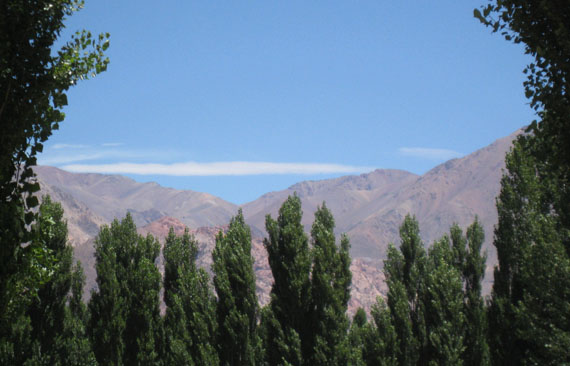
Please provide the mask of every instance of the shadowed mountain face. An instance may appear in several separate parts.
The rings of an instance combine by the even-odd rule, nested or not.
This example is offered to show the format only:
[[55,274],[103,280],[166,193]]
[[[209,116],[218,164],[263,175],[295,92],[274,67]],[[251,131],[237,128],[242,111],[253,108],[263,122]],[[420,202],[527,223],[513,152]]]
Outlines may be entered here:
[[[497,220],[495,198],[499,191],[504,158],[518,132],[460,159],[454,159],[438,166],[421,176],[398,170],[378,170],[358,176],[347,176],[334,179],[301,182],[281,191],[268,193],[253,201],[242,206],[246,221],[252,228],[259,293],[263,302],[271,284],[271,277],[261,239],[265,234],[265,214],[276,217],[280,206],[288,196],[296,192],[302,200],[304,214],[303,223],[309,233],[316,209],[324,200],[335,217],[337,233],[347,233],[351,241],[354,273],[352,306],[363,305],[368,307],[385,287],[380,269],[389,242],[399,244],[398,228],[407,213],[415,215],[420,223],[421,234],[427,246],[447,232],[455,221],[464,229],[478,216],[485,229],[486,238],[485,247],[488,252],[488,269],[484,287],[488,291],[492,277],[492,268],[496,262],[496,254],[492,246],[493,226]],[[71,240],[76,249],[76,256],[88,267],[93,267],[93,239],[101,225],[123,217],[129,212],[142,232],[164,237],[170,225],[180,231],[187,225],[201,242],[200,262],[207,267],[211,262],[210,254],[215,240],[215,233],[227,224],[232,216],[236,214],[238,206],[206,193],[178,190],[162,187],[155,183],[138,183],[126,177],[111,175],[69,173],[53,167],[36,167],[36,172],[42,188],[42,194],[49,194],[63,205],[68,223]],[[94,284],[94,270],[86,267],[88,284]]]
[[88,207],[94,214],[99,216],[107,222],[111,222],[115,218],[121,218],[130,212],[137,226],[141,227],[164,216],[176,217],[184,224],[193,228],[204,226],[213,226],[226,224],[237,210],[237,206],[212,195],[205,193],[161,187],[156,183],[139,183],[129,178],[116,175],[88,174],[80,174],[70,173],[53,167],[39,166],[34,169],[42,184],[65,192]]
[[[414,214],[419,221],[422,237],[427,245],[442,236],[455,221],[464,228],[472,223],[477,214],[486,229],[487,248],[492,241],[493,226],[497,219],[495,200],[500,188],[500,179],[504,165],[504,155],[509,149],[516,133],[460,159],[454,159],[438,166],[421,176],[398,170],[379,170],[358,176],[348,176],[330,180],[303,182],[282,191],[269,193],[243,206],[246,221],[258,231],[263,232],[265,213],[276,215],[279,207],[286,197],[296,192],[302,199],[305,227],[309,230],[316,207],[325,201],[335,217],[338,233],[346,232],[351,239],[353,256],[383,259],[389,242],[397,244],[399,240],[398,228],[406,214]],[[492,252],[489,258],[496,258]]]

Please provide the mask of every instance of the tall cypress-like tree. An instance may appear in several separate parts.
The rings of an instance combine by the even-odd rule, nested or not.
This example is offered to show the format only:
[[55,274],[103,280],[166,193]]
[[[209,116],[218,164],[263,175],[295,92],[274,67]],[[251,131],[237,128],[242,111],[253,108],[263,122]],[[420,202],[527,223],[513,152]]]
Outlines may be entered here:
[[[419,357],[420,349],[420,342],[417,336],[414,332],[414,328],[411,310],[407,291],[403,281],[404,258],[398,250],[391,244],[388,249],[388,257],[384,265],[385,274],[388,287],[387,302],[395,332],[398,340],[398,347],[396,353],[396,357],[400,366],[411,366],[416,365]],[[417,295],[418,294],[414,294],[414,299]]]
[[72,248],[67,242],[67,225],[63,218],[63,210],[60,204],[52,201],[47,195],[40,206],[38,221],[34,229],[34,241],[51,252],[55,261],[54,272],[49,281],[40,288],[35,299],[28,310],[33,331],[32,338],[37,342],[37,346],[43,362],[55,364],[60,362],[56,347],[56,341],[63,333],[65,325],[66,304],[71,286]]
[[135,225],[129,213],[121,222],[115,220],[111,225],[102,227],[96,241],[95,249],[98,291],[93,293],[89,305],[90,313],[89,332],[95,355],[99,363],[110,365],[135,364],[150,364],[159,362],[161,330],[162,324],[159,307],[160,275],[155,264],[161,245],[151,236],[143,237],[137,234]]
[[528,77],[524,83],[525,93],[538,117],[515,142],[513,149],[507,156],[507,171],[501,183],[501,192],[497,202],[499,221],[495,235],[499,264],[496,270],[489,318],[490,326],[490,343],[494,364],[570,364],[570,322],[568,318],[570,298],[570,165],[570,45],[570,3],[564,0],[542,1],[502,0],[491,2],[481,10],[475,9],[475,16],[496,32],[500,32],[507,40],[524,45],[525,52],[534,59],[523,71]]
[[486,311],[481,293],[481,282],[485,273],[486,254],[480,252],[484,241],[484,231],[477,217],[469,228],[465,237],[459,225],[455,224],[450,228],[450,237],[452,245],[452,265],[461,275],[464,292],[464,300],[463,313],[465,317],[464,336],[464,346],[463,361],[465,365],[490,365],[490,358],[487,337],[487,324]]
[[[367,366],[395,366],[399,365],[398,359],[399,349],[399,341],[394,324],[396,319],[392,317],[390,310],[382,298],[378,297],[376,304],[371,307],[372,324],[368,324],[363,327],[364,331],[363,340],[363,359]],[[406,338],[403,342],[409,341]],[[411,331],[411,325],[408,329]]]
[[202,365],[213,366],[218,365],[218,358],[215,347],[216,320],[215,315],[215,299],[211,290],[207,273],[202,269],[198,269],[195,263],[198,251],[196,241],[189,233],[187,229],[181,237],[176,236],[172,227],[164,245],[165,274],[164,279],[164,299],[167,307],[164,323],[165,351],[164,360],[167,365]]
[[276,365],[287,364],[300,366],[303,361],[303,345],[309,344],[310,328],[309,314],[310,296],[310,279],[311,261],[307,237],[301,223],[302,214],[300,198],[296,194],[287,198],[280,209],[277,221],[273,220],[269,214],[266,218],[266,228],[270,238],[264,240],[264,244],[267,250],[269,263],[274,278],[274,282],[271,292],[271,301],[269,310],[265,312],[262,318],[264,322],[264,347],[266,351],[266,358],[269,365]]
[[81,7],[84,2],[77,0],[53,0],[21,1],[9,0],[0,2],[0,88],[2,96],[0,100],[0,186],[0,363],[11,364],[10,358],[29,355],[30,347],[26,344],[31,338],[23,335],[30,326],[26,313],[31,301],[54,270],[50,250],[39,245],[23,245],[33,241],[32,224],[38,219],[36,210],[39,200],[35,195],[40,189],[39,182],[35,181],[32,167],[36,165],[36,156],[43,150],[43,145],[64,119],[63,109],[67,104],[66,91],[79,81],[105,70],[108,62],[103,53],[108,47],[108,34],[97,37],[86,31],[76,33],[67,43],[60,37],[65,27],[65,20]]
[[463,344],[464,340],[463,289],[460,272],[453,266],[454,260],[454,254],[448,237],[444,236],[441,240],[435,242],[429,251],[424,285],[422,286],[421,297],[426,330],[426,344],[424,348],[422,360],[426,365],[438,365],[459,366],[463,365],[462,355],[464,350]]
[[399,251],[391,244],[388,250],[388,257],[384,264],[384,270],[389,289],[388,294],[388,303],[399,342],[398,360],[400,365],[414,365],[423,354],[423,349],[426,343],[426,331],[422,311],[420,294],[426,263],[426,253],[419,234],[419,224],[415,218],[407,215],[400,228],[400,234],[401,242]]
[[348,338],[350,350],[350,355],[347,364],[351,366],[362,366],[366,365],[365,360],[365,344],[367,336],[367,330],[369,326],[365,310],[361,307],[359,307],[353,317],[348,335]]
[[259,312],[256,293],[255,274],[253,268],[253,258],[251,254],[251,232],[244,219],[241,208],[237,215],[231,219],[227,233],[220,232],[216,239],[216,245],[212,254],[213,260],[214,284],[217,295],[217,305],[216,309],[218,328],[218,334],[216,344],[220,360],[220,365],[226,366],[254,366],[256,359],[256,353],[259,349],[260,343],[256,329]]
[[468,227],[466,235],[467,249],[462,273],[465,291],[464,300],[465,330],[465,349],[463,357],[465,366],[485,366],[490,364],[490,357],[487,339],[487,322],[485,305],[481,293],[481,283],[485,275],[486,261],[486,254],[480,252],[484,241],[484,231],[477,217],[472,225]]
[[570,347],[570,326],[568,322],[568,304],[570,300],[570,260],[563,244],[564,231],[559,231],[556,216],[552,217],[548,191],[543,188],[536,172],[536,160],[525,150],[524,139],[516,143],[506,159],[508,174],[504,175],[501,182],[501,192],[497,201],[499,222],[495,230],[495,241],[499,262],[496,268],[491,304],[489,311],[489,325],[491,348],[494,365],[506,365],[512,362],[519,363],[535,362],[547,364],[570,362],[567,351]]
[[311,325],[312,332],[309,340],[307,365],[339,365],[346,364],[349,357],[349,350],[347,337],[348,325],[348,318],[346,317],[347,305],[350,298],[350,288],[352,275],[350,271],[350,257],[349,252],[350,246],[347,236],[342,236],[340,248],[336,245],[334,232],[335,224],[332,214],[323,202],[323,206],[317,209],[311,233],[313,247],[312,251],[313,263],[311,281],[311,301],[310,305]]
[[85,282],[85,276],[80,262],[78,262],[72,267],[71,282],[71,292],[66,309],[64,330],[63,334],[59,335],[57,341],[58,345],[57,348],[59,352],[61,365],[80,366],[95,366],[97,363],[89,341],[86,325],[87,325],[87,308],[82,299],[83,289]]

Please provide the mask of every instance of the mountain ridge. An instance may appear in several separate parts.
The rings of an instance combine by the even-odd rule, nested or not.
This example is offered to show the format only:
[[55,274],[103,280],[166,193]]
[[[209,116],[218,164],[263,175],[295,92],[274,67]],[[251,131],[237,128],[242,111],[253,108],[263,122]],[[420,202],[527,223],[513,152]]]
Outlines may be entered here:
[[[130,212],[140,231],[162,237],[169,223],[177,223],[178,231],[184,226],[201,235],[201,262],[206,268],[211,262],[210,254],[218,230],[226,225],[240,207],[243,211],[246,222],[252,228],[257,261],[266,261],[261,238],[265,236],[264,218],[268,213],[275,218],[283,201],[290,195],[296,193],[301,199],[304,213],[302,222],[309,233],[314,211],[325,201],[336,220],[336,234],[348,233],[352,246],[355,297],[353,303],[369,307],[385,287],[380,270],[389,243],[399,244],[398,229],[406,214],[414,214],[419,222],[422,237],[426,246],[449,231],[451,224],[458,223],[464,230],[477,216],[483,225],[486,236],[484,247],[488,252],[487,273],[483,288],[488,291],[492,278],[492,269],[496,262],[496,254],[492,246],[493,226],[496,222],[495,198],[499,191],[504,159],[512,141],[521,131],[516,132],[461,158],[449,160],[420,175],[396,169],[378,169],[368,173],[321,180],[299,182],[284,190],[265,193],[255,200],[239,206],[207,193],[178,190],[161,186],[156,183],[140,183],[124,176],[87,173],[70,173],[54,167],[39,167],[35,168],[42,189],[40,194],[50,194],[54,200],[62,202],[68,222],[70,238],[78,254],[90,267],[94,264],[92,244],[99,227]],[[257,274],[262,279],[257,291],[265,298],[271,282],[269,268],[265,265],[256,265]],[[86,269],[88,283],[94,284],[94,271]],[[362,289],[373,288],[369,296]]]

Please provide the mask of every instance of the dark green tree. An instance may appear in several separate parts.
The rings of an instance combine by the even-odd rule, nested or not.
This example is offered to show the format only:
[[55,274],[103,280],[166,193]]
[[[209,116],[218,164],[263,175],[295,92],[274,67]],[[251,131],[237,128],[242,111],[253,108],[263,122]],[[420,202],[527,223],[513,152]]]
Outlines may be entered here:
[[464,302],[465,330],[464,341],[465,349],[463,357],[465,366],[481,366],[490,364],[490,357],[487,339],[487,322],[485,305],[481,292],[481,284],[485,274],[486,264],[486,254],[481,252],[484,241],[484,230],[477,218],[467,230],[466,236],[467,248],[462,274],[464,286]]
[[462,229],[456,223],[451,227],[450,233],[452,256],[452,265],[461,275],[464,293],[464,300],[463,313],[465,317],[464,330],[464,348],[463,361],[465,365],[489,365],[490,358],[487,340],[487,322],[484,301],[481,295],[481,282],[485,274],[486,262],[486,254],[480,252],[484,241],[484,231],[477,217],[474,222],[467,230],[467,236],[463,235]]
[[60,351],[60,365],[87,366],[97,365],[97,363],[88,338],[86,325],[88,320],[87,315],[87,308],[82,299],[83,289],[85,282],[85,276],[80,262],[77,262],[72,269],[71,280],[71,292],[66,309],[64,330],[62,334],[58,335],[56,348]]
[[368,324],[363,327],[364,332],[363,341],[363,356],[364,364],[368,366],[394,366],[399,365],[398,361],[399,343],[394,323],[390,310],[382,298],[378,297],[376,304],[371,307],[372,324]]
[[349,349],[350,354],[347,364],[351,366],[362,366],[366,365],[364,357],[365,345],[367,334],[367,328],[369,328],[366,311],[361,307],[359,307],[353,317],[348,335]]
[[212,254],[213,260],[214,284],[218,298],[216,310],[218,327],[217,346],[221,365],[229,366],[247,365],[254,366],[260,345],[260,341],[256,330],[259,310],[256,293],[255,274],[253,268],[253,258],[251,254],[251,234],[250,229],[246,224],[240,208],[237,215],[231,219],[228,230],[225,235],[221,230],[216,239],[216,245]]
[[311,334],[307,363],[311,365],[346,365],[349,355],[349,351],[347,335],[349,322],[346,314],[348,302],[350,298],[350,288],[352,276],[350,269],[349,241],[346,235],[342,237],[340,247],[336,246],[334,231],[335,225],[333,216],[324,203],[317,209],[311,232],[313,246],[312,250],[313,264],[311,274],[311,299],[310,308]]
[[117,219],[109,226],[102,227],[95,243],[95,250],[98,291],[93,292],[89,306],[90,313],[89,332],[95,355],[100,364],[114,365],[131,364],[150,364],[158,362],[160,353],[161,321],[159,306],[160,274],[155,264],[161,245],[151,236],[143,237],[138,234],[131,216],[128,214],[120,223]]
[[538,117],[515,142],[513,149],[507,156],[507,170],[501,183],[501,193],[497,202],[499,221],[495,235],[499,264],[495,271],[495,279],[489,316],[490,328],[490,345],[494,364],[564,364],[570,362],[570,326],[568,306],[570,302],[570,195],[570,77],[570,3],[564,0],[544,1],[501,0],[491,2],[481,10],[475,9],[475,16],[496,32],[500,32],[507,40],[524,45],[525,52],[534,59],[523,71],[527,76],[524,86],[526,95]]
[[519,140],[505,159],[508,173],[503,176],[501,183],[501,192],[497,200],[499,222],[495,230],[495,243],[499,262],[495,270],[494,282],[489,317],[490,344],[494,365],[505,365],[514,362],[520,364],[536,362],[544,364],[560,364],[569,361],[567,350],[570,345],[570,326],[568,320],[568,305],[570,301],[570,262],[563,243],[563,232],[559,231],[557,217],[553,217],[547,195],[536,172],[536,160],[528,154],[523,144],[525,140]]
[[165,364],[172,365],[218,365],[218,358],[215,347],[216,320],[215,315],[215,299],[210,287],[208,274],[202,269],[198,269],[195,263],[198,251],[195,239],[189,233],[187,228],[181,237],[176,236],[172,227],[164,245],[165,274],[164,279],[164,299],[167,307],[164,323],[165,351]]
[[67,242],[67,225],[63,217],[63,210],[60,204],[52,201],[49,196],[45,196],[39,208],[38,218],[31,231],[33,240],[29,245],[41,247],[49,252],[54,264],[48,267],[52,272],[45,283],[39,288],[29,304],[26,314],[13,323],[15,340],[12,354],[4,353],[0,360],[6,364],[92,365],[94,360],[86,334],[84,324],[85,318],[81,311],[85,306],[81,300],[83,279],[79,263],[72,269],[73,254],[72,248]]
[[33,230],[34,236],[33,240],[37,245],[50,251],[55,261],[52,274],[48,282],[39,289],[37,296],[30,305],[28,311],[33,331],[33,337],[44,362],[55,365],[61,361],[56,350],[56,341],[64,333],[66,313],[66,304],[71,286],[71,270],[73,258],[72,248],[67,242],[67,225],[63,218],[63,210],[60,204],[52,201],[50,197],[46,196],[39,208],[38,220]]
[[421,293],[426,263],[426,253],[419,232],[419,224],[415,218],[407,215],[400,229],[401,244],[399,251],[391,244],[388,250],[388,257],[384,264],[384,271],[389,289],[387,299],[388,304],[399,343],[398,361],[400,365],[414,365],[418,362],[423,362],[419,357],[423,356],[423,349],[427,343],[425,325],[421,305]]
[[66,91],[80,80],[105,70],[108,62],[103,53],[108,47],[107,35],[94,37],[86,31],[76,33],[70,41],[57,50],[54,46],[64,28],[65,19],[82,6],[83,2],[78,0],[43,0],[39,1],[7,0],[0,3],[0,131],[0,234],[0,349],[5,342],[15,320],[22,317],[30,300],[47,279],[46,274],[51,272],[48,267],[51,263],[47,249],[42,247],[21,245],[33,240],[29,225],[37,218],[33,209],[38,203],[38,199],[33,194],[39,190],[39,184],[33,180],[32,166],[36,165],[36,154],[42,151],[43,144],[64,119],[62,109],[67,103]]
[[[405,287],[401,280],[391,276],[387,277],[388,287],[387,303],[390,311],[392,325],[393,325],[397,340],[396,358],[400,366],[410,366],[417,364],[420,354],[420,342],[414,332],[413,321],[411,317],[410,305],[408,301],[407,292]],[[401,256],[394,247],[389,248],[388,261],[394,260],[394,254],[396,253]]]
[[424,349],[423,362],[428,365],[455,365],[459,366],[463,365],[462,355],[464,350],[463,288],[461,278],[461,274],[453,265],[455,256],[448,237],[444,236],[441,240],[435,242],[429,251],[424,283],[421,293],[421,299],[427,336],[426,343]]
[[277,221],[273,220],[269,214],[266,218],[266,229],[270,238],[264,240],[264,244],[268,254],[268,258],[274,279],[274,283],[272,287],[270,309],[264,313],[262,319],[264,323],[264,346],[268,365],[301,365],[303,361],[303,350],[308,351],[310,332],[309,310],[310,302],[310,281],[311,261],[308,240],[301,223],[302,214],[300,198],[296,194],[287,198],[280,209]]

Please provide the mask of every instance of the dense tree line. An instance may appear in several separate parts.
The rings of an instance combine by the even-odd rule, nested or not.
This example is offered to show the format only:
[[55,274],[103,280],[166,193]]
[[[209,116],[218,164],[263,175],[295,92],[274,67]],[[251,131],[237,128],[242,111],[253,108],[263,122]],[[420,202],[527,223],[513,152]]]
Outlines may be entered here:
[[324,204],[317,210],[309,237],[304,233],[300,198],[293,196],[286,199],[276,219],[267,216],[265,246],[274,280],[270,303],[261,309],[256,299],[250,231],[240,212],[231,220],[228,231],[219,233],[213,255],[213,278],[196,266],[197,244],[187,232],[179,238],[171,231],[162,249],[166,268],[162,277],[156,264],[161,248],[155,237],[139,235],[130,216],[102,228],[96,240],[97,287],[86,306],[81,297],[85,279],[79,262],[74,265],[61,206],[46,196],[41,205],[33,194],[39,190],[31,169],[44,143],[64,118],[62,109],[67,103],[66,91],[78,81],[105,70],[108,62],[104,55],[108,34],[93,38],[89,32],[79,32],[58,51],[52,49],[64,26],[65,18],[83,5],[81,0],[22,1],[10,0],[0,3],[0,263],[0,364],[11,365],[390,365],[555,365],[570,364],[570,100],[569,96],[570,48],[570,3],[565,0],[498,0],[475,12],[477,18],[510,41],[523,44],[533,61],[526,69],[525,92],[538,116],[506,156],[506,168],[497,205],[499,219],[494,238],[498,258],[492,293],[487,304],[480,295],[486,256],[480,252],[484,234],[477,220],[464,233],[457,225],[428,248],[421,240],[417,220],[408,215],[400,228],[400,246],[390,246],[384,268],[389,293],[370,310],[370,322],[364,309],[359,309],[350,323],[346,316],[351,280],[348,237],[336,244],[333,216]]
[[[479,255],[483,238],[481,225],[476,221],[464,236],[457,225],[427,251],[420,239],[417,220],[407,216],[402,226],[400,250],[391,245],[385,267],[389,290],[386,303],[381,298],[371,312],[373,321],[369,325],[361,308],[350,325],[347,313],[351,282],[349,242],[345,235],[336,243],[334,218],[324,203],[317,209],[309,238],[302,227],[301,201],[295,194],[284,201],[276,220],[267,215],[266,224],[269,235],[265,243],[274,280],[270,303],[261,310],[257,300],[250,231],[240,210],[230,222],[227,230],[219,232],[213,252],[212,279],[204,268],[197,268],[198,245],[188,231],[178,237],[171,228],[163,246],[164,274],[159,273],[158,261],[162,245],[153,237],[138,234],[131,215],[102,227],[95,241],[97,285],[87,306],[81,300],[84,278],[80,264],[73,265],[71,248],[67,242],[67,227],[60,204],[45,196],[39,210],[38,223],[33,227],[34,239],[48,249],[54,261],[48,281],[41,286],[9,338],[12,349],[3,344],[2,359],[6,364],[95,365],[281,365],[471,364],[488,363],[485,333],[484,309],[480,288],[485,259]],[[166,310],[161,314],[161,300]]]

